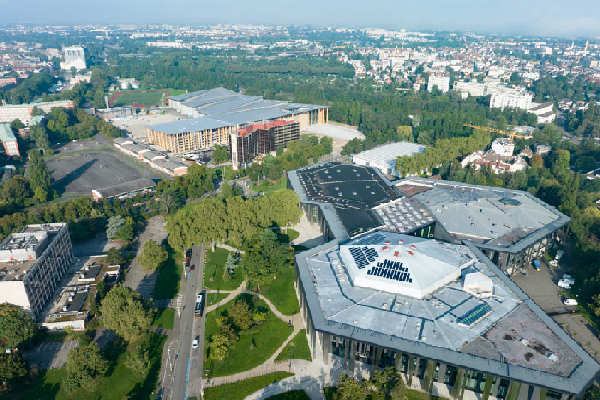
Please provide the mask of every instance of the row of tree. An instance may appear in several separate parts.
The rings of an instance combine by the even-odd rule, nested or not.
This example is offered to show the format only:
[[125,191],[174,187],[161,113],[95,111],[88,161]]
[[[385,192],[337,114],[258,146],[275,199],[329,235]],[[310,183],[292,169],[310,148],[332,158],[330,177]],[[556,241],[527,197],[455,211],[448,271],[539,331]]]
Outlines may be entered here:
[[173,215],[168,219],[167,228],[169,235],[169,244],[176,249],[184,249],[189,248],[194,244],[217,242],[228,242],[239,247],[249,246],[259,232],[273,225],[282,226],[296,223],[301,215],[298,199],[294,192],[287,189],[275,192],[268,196],[264,196],[254,199],[245,199],[241,197],[219,198],[207,198],[197,203],[186,206]]

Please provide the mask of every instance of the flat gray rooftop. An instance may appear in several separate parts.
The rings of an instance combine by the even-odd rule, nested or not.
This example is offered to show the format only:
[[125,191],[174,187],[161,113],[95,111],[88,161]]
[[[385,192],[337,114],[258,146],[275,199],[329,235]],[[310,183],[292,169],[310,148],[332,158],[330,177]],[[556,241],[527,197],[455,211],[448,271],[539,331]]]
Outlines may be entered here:
[[419,178],[406,178],[395,185],[406,195],[417,200],[427,208],[448,233],[458,240],[468,240],[482,247],[498,250],[518,252],[567,223],[570,219],[554,208],[526,192],[494,187],[471,185],[462,183]]
[[152,126],[151,129],[169,134],[196,131],[206,129],[213,129],[223,126],[243,125],[266,120],[270,120],[287,117],[296,114],[320,109],[326,107],[318,105],[295,103],[279,100],[266,100],[259,96],[249,96],[220,87],[208,90],[203,90],[177,96],[170,97],[170,99],[194,110],[201,117],[188,120],[187,125],[184,120]]
[[[339,245],[375,245],[385,243],[415,244],[418,249],[424,241],[435,248],[436,241],[385,231],[375,231],[349,241],[335,240],[297,255],[296,259],[301,289],[305,295],[309,316],[315,329],[336,335],[492,374],[575,394],[581,393],[600,370],[600,366],[471,242],[460,245],[443,244],[444,251],[436,252],[431,249],[428,254],[442,259],[448,246],[453,247],[460,257],[471,257],[473,261],[456,280],[444,285],[427,297],[420,299],[353,285],[339,255]],[[491,297],[476,297],[462,289],[463,279],[469,272],[480,272],[492,280],[494,289]]]

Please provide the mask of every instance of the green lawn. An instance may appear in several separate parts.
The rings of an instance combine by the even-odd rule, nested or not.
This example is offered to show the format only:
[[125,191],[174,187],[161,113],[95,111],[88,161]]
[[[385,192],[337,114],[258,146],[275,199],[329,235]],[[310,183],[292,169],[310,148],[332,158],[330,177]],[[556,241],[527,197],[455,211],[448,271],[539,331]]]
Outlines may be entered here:
[[271,301],[280,312],[286,315],[293,315],[299,312],[299,305],[293,285],[296,278],[296,271],[294,267],[290,265],[288,268],[283,269],[281,273],[277,274],[276,279],[266,282],[261,288],[261,294],[262,294]]
[[217,303],[228,296],[228,293],[208,293],[207,296],[206,302],[206,306],[209,306]]
[[302,328],[298,333],[288,344],[278,356],[277,355],[276,361],[280,361],[292,359],[302,359],[312,361],[307,339],[306,334],[306,330]]
[[158,328],[169,330],[173,329],[174,323],[175,314],[175,310],[171,308],[164,308],[158,310],[153,321],[152,326]]
[[263,192],[266,196],[273,192],[276,191],[287,188],[287,179],[284,177],[282,177],[273,182],[266,180],[262,181],[257,185],[251,185],[251,190],[258,192]]
[[206,333],[205,342],[205,369],[210,369],[210,376],[225,376],[251,369],[265,362],[294,330],[270,312],[266,304],[255,296],[243,295],[239,297],[245,296],[255,302],[255,308],[268,312],[268,319],[260,325],[249,330],[240,332],[238,341],[234,343],[223,361],[217,361],[209,359],[209,352],[208,343],[211,335],[217,332],[216,318],[228,309],[235,301],[230,302],[207,314],[205,327]]
[[[98,379],[93,387],[88,390],[79,390],[69,394],[60,386],[66,372],[64,368],[48,370],[28,384],[24,384],[18,387],[17,391],[7,395],[3,399],[70,400],[82,399],[99,400],[121,400],[125,398],[145,399],[154,398],[161,364],[162,349],[167,337],[162,335],[153,334],[153,342],[152,364],[148,374],[144,377],[139,377],[124,364],[127,352],[122,349],[118,349],[112,353],[116,356],[114,365],[109,368],[109,375]],[[111,358],[110,354],[107,358]]]
[[153,299],[172,299],[179,293],[179,283],[182,273],[182,268],[183,256],[180,252],[176,251],[168,245],[166,247],[168,255],[167,261],[158,269],[158,273],[153,293]]
[[208,289],[223,290],[234,290],[240,285],[243,280],[243,276],[241,271],[235,271],[231,280],[224,280],[225,265],[229,251],[221,248],[217,247],[214,252],[211,251],[207,252],[206,261],[204,268],[204,287]]
[[266,400],[310,400],[310,398],[306,393],[304,390],[295,390],[273,396],[267,398]]
[[239,382],[212,387],[206,389],[204,399],[207,400],[242,400],[247,396],[271,384],[293,375],[293,374],[282,372],[277,372],[266,375],[245,380]]

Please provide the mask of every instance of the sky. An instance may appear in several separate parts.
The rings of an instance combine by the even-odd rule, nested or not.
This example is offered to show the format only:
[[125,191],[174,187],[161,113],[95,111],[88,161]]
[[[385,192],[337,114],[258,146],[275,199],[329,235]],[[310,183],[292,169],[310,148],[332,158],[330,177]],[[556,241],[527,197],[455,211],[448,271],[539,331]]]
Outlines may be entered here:
[[555,0],[411,0],[212,0],[42,0],[0,0],[0,24],[32,23],[37,24],[157,24],[192,24],[197,25],[223,23],[273,24],[290,25],[294,24],[328,26],[402,28],[410,30],[440,30],[472,31],[486,33],[592,37],[600,38],[600,0],[581,0],[577,1]]

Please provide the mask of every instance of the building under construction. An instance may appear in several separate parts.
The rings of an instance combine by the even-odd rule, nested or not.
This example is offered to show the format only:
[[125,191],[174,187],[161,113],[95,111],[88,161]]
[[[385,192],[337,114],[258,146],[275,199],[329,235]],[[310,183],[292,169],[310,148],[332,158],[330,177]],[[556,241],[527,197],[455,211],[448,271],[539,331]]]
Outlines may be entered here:
[[298,122],[291,120],[277,120],[277,121],[261,124],[255,124],[243,129],[238,130],[237,134],[231,134],[230,151],[231,157],[234,167],[248,165],[257,155],[267,154],[278,149],[286,147],[288,142],[300,139],[300,126]]
[[231,138],[239,135],[239,130],[246,130],[256,124],[265,124],[280,120],[294,121],[298,123],[298,127],[301,131],[314,124],[328,123],[328,108],[325,106],[295,103],[278,100],[266,100],[259,96],[248,96],[223,88],[207,89],[177,96],[173,96],[168,99],[169,107],[190,118],[151,126],[147,128],[146,136],[149,143],[157,145],[163,149],[176,153],[181,153],[212,148],[216,144],[229,146]]

